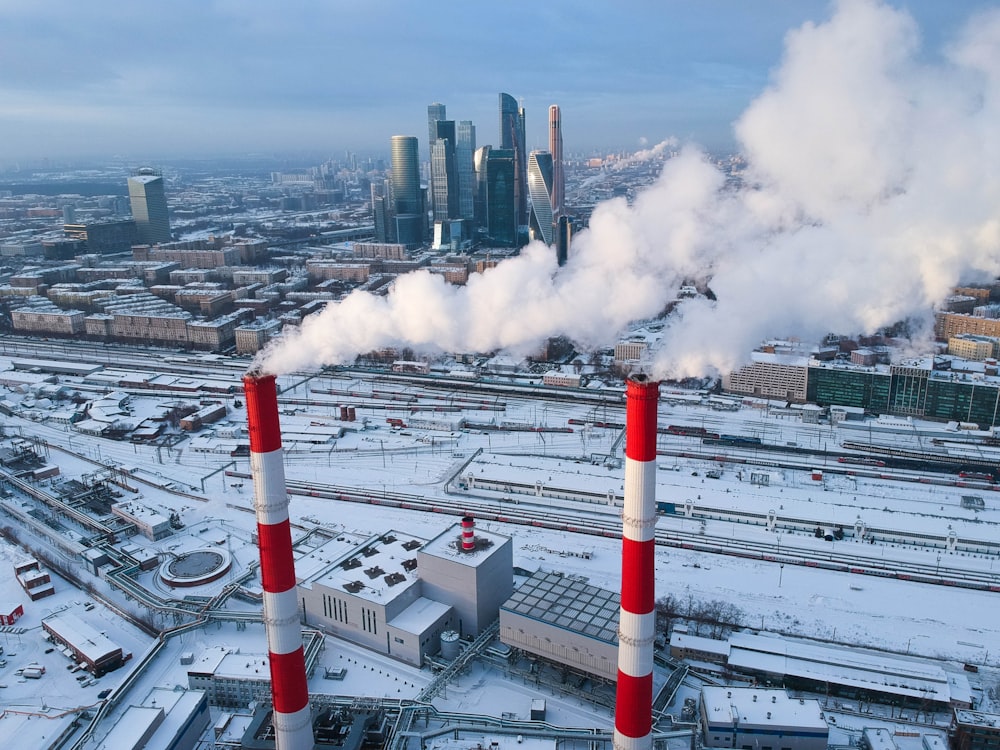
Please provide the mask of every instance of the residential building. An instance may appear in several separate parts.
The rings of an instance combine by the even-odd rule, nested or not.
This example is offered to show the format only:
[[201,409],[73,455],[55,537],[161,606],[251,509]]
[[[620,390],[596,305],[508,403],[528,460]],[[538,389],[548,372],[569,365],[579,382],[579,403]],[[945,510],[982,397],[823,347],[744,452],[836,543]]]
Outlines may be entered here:
[[751,363],[723,377],[723,389],[730,392],[803,404],[807,399],[808,357],[757,351],[751,354]]

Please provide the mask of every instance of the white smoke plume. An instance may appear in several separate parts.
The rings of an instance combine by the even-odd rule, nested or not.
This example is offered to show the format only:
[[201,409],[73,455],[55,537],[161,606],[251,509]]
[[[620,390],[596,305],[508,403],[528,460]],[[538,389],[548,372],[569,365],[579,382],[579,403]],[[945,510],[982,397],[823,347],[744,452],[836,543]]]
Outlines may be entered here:
[[1000,10],[976,16],[933,65],[922,56],[918,29],[909,15],[877,0],[841,0],[828,22],[805,25],[787,34],[784,58],[768,86],[736,123],[736,134],[749,165],[744,190],[727,189],[724,176],[697,147],[688,146],[666,163],[657,182],[629,204],[620,198],[596,208],[588,229],[575,236],[568,264],[557,269],[554,251],[536,244],[458,288],[425,271],[402,276],[385,298],[358,292],[330,305],[262,354],[258,366],[273,373],[351,361],[359,353],[387,346],[407,346],[423,351],[534,351],[546,338],[562,333],[583,346],[610,345],[629,322],[658,315],[688,279],[707,281],[718,300],[684,299],[669,320],[653,375],[675,377],[730,371],[765,337],[792,336],[815,341],[828,331],[868,333],[905,318],[923,316],[958,283],[989,279],[1000,271],[1000,85]]
[[[612,163],[612,169],[617,171],[636,164],[649,161],[669,155],[671,150],[677,148],[679,142],[676,138],[670,137],[650,148],[644,148],[638,151],[632,153]],[[641,145],[645,145],[646,137],[639,140]]]

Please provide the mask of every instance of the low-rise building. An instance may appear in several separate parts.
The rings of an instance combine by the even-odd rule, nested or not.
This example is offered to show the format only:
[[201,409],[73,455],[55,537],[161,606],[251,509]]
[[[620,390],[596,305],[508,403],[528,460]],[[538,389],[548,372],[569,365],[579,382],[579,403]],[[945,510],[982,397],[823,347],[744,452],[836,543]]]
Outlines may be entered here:
[[1000,747],[1000,714],[962,709],[955,709],[951,729],[951,747],[955,750],[995,750]]
[[[266,653],[252,654],[242,653],[237,649],[221,646],[207,648],[199,657],[192,660],[187,671],[189,688],[205,692],[209,705],[227,708],[246,708],[252,701],[271,700],[271,686],[269,659]],[[323,646],[324,635],[316,630],[307,629],[302,631],[306,674],[312,674]]]
[[148,507],[133,500],[122,502],[111,504],[112,514],[125,520],[135,526],[141,534],[151,540],[155,541],[170,535],[172,531],[168,518]]
[[63,611],[42,620],[42,626],[57,642],[71,650],[78,662],[83,663],[96,678],[119,667],[132,655],[125,656],[120,645],[110,640],[107,636],[71,613]]
[[707,686],[702,688],[700,707],[701,728],[705,747],[759,750],[826,750],[829,737],[829,729],[818,701],[790,697],[782,689],[741,688],[725,686]]

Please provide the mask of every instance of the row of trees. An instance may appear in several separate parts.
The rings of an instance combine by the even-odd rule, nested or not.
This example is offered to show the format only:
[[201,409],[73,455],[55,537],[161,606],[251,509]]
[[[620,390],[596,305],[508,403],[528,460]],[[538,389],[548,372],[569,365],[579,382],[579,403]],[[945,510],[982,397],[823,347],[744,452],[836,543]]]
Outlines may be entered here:
[[668,636],[676,622],[687,623],[693,630],[693,635],[715,638],[721,638],[745,626],[745,616],[743,611],[732,603],[720,600],[712,600],[704,601],[696,599],[689,594],[684,598],[678,598],[671,594],[656,600],[655,607],[657,618],[657,631]]

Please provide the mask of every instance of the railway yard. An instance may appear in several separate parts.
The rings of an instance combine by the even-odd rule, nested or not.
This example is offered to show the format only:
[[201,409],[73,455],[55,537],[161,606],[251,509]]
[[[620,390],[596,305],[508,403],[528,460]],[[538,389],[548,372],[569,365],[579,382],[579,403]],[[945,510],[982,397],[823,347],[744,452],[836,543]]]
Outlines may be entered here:
[[[801,411],[773,403],[726,400],[663,388],[659,410],[657,493],[657,594],[733,601],[744,610],[749,625],[762,630],[977,665],[989,676],[1000,652],[995,614],[1000,600],[1000,484],[996,483],[1000,454],[991,434],[905,420],[838,425],[803,422]],[[453,374],[429,376],[341,369],[280,378],[283,437],[294,533],[366,536],[396,527],[431,538],[461,515],[514,538],[514,565],[523,570],[552,567],[610,589],[618,587],[624,448],[624,402],[615,388],[575,391],[510,376],[477,381]],[[11,341],[2,343],[0,371],[28,359],[44,374],[47,362],[92,363],[90,375],[58,373],[57,382],[87,402],[122,393],[125,416],[138,424],[165,405],[221,403],[227,416],[196,430],[167,430],[151,440],[92,437],[49,417],[67,405],[41,402],[23,387],[1,390],[5,454],[37,455],[37,468],[58,467],[58,475],[37,478],[3,467],[4,520],[25,547],[61,564],[84,584],[88,573],[76,560],[85,547],[101,547],[123,563],[145,553],[173,559],[206,544],[224,546],[232,568],[191,597],[161,584],[153,574],[123,576],[97,588],[99,614],[107,602],[141,625],[134,641],[194,617],[237,625],[254,621],[254,606],[226,597],[255,570],[251,482],[239,383],[248,361],[127,349],[86,358],[72,343]],[[113,492],[172,520],[173,534],[155,541],[132,535],[113,516],[82,500],[81,488]],[[77,483],[75,496],[66,490],[68,479]]]

